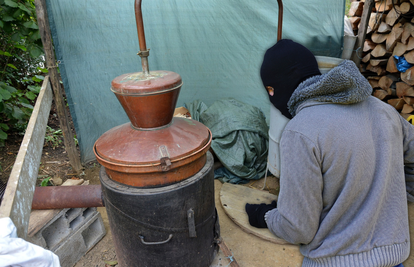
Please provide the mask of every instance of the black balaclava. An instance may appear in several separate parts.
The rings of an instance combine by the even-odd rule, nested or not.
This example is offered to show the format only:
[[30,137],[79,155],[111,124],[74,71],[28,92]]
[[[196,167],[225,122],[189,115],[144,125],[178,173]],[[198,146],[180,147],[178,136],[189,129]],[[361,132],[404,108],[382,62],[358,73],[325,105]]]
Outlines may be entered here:
[[310,77],[317,75],[321,75],[316,59],[312,53],[304,46],[291,40],[286,39],[282,39],[266,51],[260,71],[261,78],[264,86],[267,88],[271,87],[275,90],[273,96],[269,95],[269,98],[272,104],[285,116],[291,120],[292,117],[288,110],[287,104],[292,94],[299,84]]

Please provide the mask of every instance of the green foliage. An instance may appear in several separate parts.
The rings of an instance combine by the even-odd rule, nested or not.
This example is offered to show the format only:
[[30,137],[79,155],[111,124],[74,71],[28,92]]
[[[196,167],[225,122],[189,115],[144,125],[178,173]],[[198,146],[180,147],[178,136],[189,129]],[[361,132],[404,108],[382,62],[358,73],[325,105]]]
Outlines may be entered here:
[[48,177],[44,179],[41,181],[40,187],[41,185],[42,187],[51,185],[49,180],[50,180],[51,177]]
[[52,147],[54,149],[59,146],[62,142],[62,132],[59,128],[59,130],[55,130],[49,126],[47,126],[46,130],[45,139],[46,143],[50,144]]
[[345,3],[345,15],[347,15],[350,9],[351,3],[351,1],[350,0],[346,0]]
[[36,19],[34,0],[0,0],[0,146],[4,145],[8,131],[24,131],[33,109],[34,102],[40,90],[40,85],[44,77],[40,75],[48,72],[43,67],[43,54],[42,45]]

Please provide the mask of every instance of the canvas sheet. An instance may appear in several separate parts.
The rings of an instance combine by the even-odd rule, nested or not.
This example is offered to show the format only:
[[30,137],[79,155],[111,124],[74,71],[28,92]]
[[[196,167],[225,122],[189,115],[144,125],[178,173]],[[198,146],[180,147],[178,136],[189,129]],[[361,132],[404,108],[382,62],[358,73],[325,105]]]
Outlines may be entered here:
[[[269,113],[269,102],[259,76],[259,70],[264,52],[277,41],[278,1],[259,0],[255,1],[245,0],[143,0],[142,9],[147,46],[150,50],[149,63],[150,70],[167,70],[179,73],[184,81],[177,107],[198,99],[209,105],[219,99],[231,97],[260,108],[267,117]],[[139,50],[133,0],[47,0],[48,12],[58,63],[81,151],[81,161],[85,163],[95,159],[93,148],[94,142],[107,130],[128,121],[126,114],[110,89],[111,81],[121,74],[142,71],[140,58],[136,55]],[[345,0],[297,0],[284,2],[283,38],[292,39],[306,46],[316,55],[340,57],[342,48]]]

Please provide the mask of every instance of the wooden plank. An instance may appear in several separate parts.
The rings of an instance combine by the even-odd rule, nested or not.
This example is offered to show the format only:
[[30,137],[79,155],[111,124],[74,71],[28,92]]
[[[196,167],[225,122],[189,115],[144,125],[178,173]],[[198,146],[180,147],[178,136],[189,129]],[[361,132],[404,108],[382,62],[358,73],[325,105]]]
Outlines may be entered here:
[[62,210],[60,209],[51,209],[49,210],[33,210],[30,215],[30,217],[27,236],[32,237],[44,226],[52,219]]
[[61,128],[64,140],[65,148],[69,158],[70,163],[75,171],[78,172],[82,169],[80,158],[77,151],[74,139],[74,135],[71,130],[66,110],[59,79],[52,41],[45,0],[35,0],[37,19],[39,30],[45,53],[47,69],[49,70],[50,80],[54,95],[54,98]]
[[358,35],[351,58],[354,63],[355,63],[357,67],[359,67],[361,60],[362,51],[365,40],[368,24],[370,17],[371,12],[373,7],[374,7],[374,1],[372,0],[366,0],[364,6],[363,12],[362,14],[360,26],[358,30]]
[[47,124],[53,97],[48,75],[44,81],[30,119],[14,165],[8,181],[3,200],[0,209],[0,218],[10,217],[16,227],[18,236],[22,238],[26,238],[27,234],[33,195],[37,178],[42,152]]
[[257,228],[250,225],[248,220],[248,216],[245,210],[245,203],[254,204],[266,203],[270,204],[272,201],[277,199],[277,196],[269,193],[269,192],[251,188],[244,186],[224,183],[220,192],[220,199],[224,210],[229,217],[246,232],[257,236],[261,238],[277,244],[289,244],[288,242],[282,239],[278,238],[266,228]]

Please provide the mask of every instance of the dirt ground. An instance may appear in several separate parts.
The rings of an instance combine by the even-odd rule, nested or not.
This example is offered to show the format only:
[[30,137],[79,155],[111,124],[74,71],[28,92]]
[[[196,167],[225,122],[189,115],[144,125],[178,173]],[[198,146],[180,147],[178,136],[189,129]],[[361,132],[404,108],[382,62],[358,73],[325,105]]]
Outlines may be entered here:
[[[221,236],[233,254],[234,258],[240,266],[253,267],[270,266],[297,267],[301,266],[302,257],[297,246],[289,245],[278,245],[245,232],[228,217],[221,206],[219,195],[221,187],[221,183],[216,179],[215,184],[216,206],[220,220]],[[61,141],[53,141],[45,142],[38,177],[38,186],[43,179],[50,178],[59,183],[63,182],[68,179],[83,179],[88,180],[90,184],[99,184],[99,174],[100,166],[96,161],[87,164],[81,173],[74,173],[71,167],[63,145],[63,140],[61,136],[56,135],[54,136]],[[97,208],[102,216],[107,233],[105,237],[92,248],[80,260],[74,267],[108,267],[117,265],[117,260],[108,220],[105,208]],[[16,133],[10,135],[4,148],[0,148],[0,181],[6,182],[13,166],[14,161],[18,152],[23,136]],[[414,204],[409,204],[409,216],[411,228],[411,253],[409,258],[404,263],[404,267],[414,267]],[[48,126],[55,130],[59,129],[59,125],[54,105],[52,105]],[[212,267],[228,266],[230,260],[223,255],[219,253],[213,263]],[[275,177],[269,177],[266,189],[272,193],[278,193],[278,181]],[[263,179],[252,182],[245,186],[261,189],[263,186]]]

